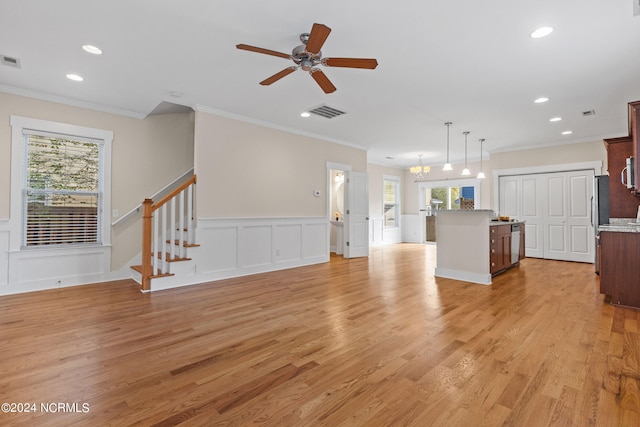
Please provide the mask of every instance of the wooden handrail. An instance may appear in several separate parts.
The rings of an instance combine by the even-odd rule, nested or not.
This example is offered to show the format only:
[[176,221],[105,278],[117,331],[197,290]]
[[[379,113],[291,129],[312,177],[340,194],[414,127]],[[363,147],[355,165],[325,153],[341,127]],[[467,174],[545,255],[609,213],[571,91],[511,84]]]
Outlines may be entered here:
[[[164,271],[164,266],[157,270],[155,260],[156,258],[164,260],[164,249],[159,246],[164,247],[165,238],[162,235],[162,244],[158,242],[159,235],[154,235],[158,230],[158,218],[155,218],[156,223],[154,224],[154,212],[166,204],[179,195],[183,201],[181,193],[196,183],[196,176],[194,175],[155,204],[151,198],[145,199],[142,204],[143,213],[142,214],[142,265],[141,269],[142,281],[141,279],[142,291],[150,291],[151,277]],[[182,233],[184,213],[181,213],[180,233]],[[179,240],[181,248],[184,248],[184,240],[181,234]],[[162,217],[163,227],[166,220],[165,214],[163,209]],[[189,229],[191,229],[193,218],[188,218],[189,224]],[[171,258],[174,258],[173,246],[171,246]],[[190,207],[188,210],[189,216],[192,216]],[[172,233],[171,241],[175,240]],[[191,201],[191,191],[188,196]]]
[[170,193],[158,202],[153,204],[152,208],[152,212],[156,210],[168,202],[182,191],[191,185],[196,183],[196,174],[188,180]]

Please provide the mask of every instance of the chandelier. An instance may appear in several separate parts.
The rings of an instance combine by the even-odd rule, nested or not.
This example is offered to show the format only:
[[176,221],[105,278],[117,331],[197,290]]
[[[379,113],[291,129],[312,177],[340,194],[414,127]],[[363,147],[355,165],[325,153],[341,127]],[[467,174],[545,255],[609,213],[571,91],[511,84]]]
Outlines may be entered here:
[[424,166],[422,160],[423,155],[421,153],[419,156],[419,165],[411,167],[410,169],[410,173],[414,175],[415,178],[422,178],[426,176],[430,171],[430,166]]

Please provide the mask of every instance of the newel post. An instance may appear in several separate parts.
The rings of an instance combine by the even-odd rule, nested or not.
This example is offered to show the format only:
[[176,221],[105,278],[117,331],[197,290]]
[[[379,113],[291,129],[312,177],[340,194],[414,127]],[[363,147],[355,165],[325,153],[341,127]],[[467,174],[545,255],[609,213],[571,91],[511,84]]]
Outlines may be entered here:
[[142,216],[143,219],[142,230],[142,291],[146,291],[150,290],[150,279],[152,275],[152,255],[151,251],[152,239],[152,219],[153,213],[152,209],[153,201],[150,199],[145,199],[142,204],[143,211]]

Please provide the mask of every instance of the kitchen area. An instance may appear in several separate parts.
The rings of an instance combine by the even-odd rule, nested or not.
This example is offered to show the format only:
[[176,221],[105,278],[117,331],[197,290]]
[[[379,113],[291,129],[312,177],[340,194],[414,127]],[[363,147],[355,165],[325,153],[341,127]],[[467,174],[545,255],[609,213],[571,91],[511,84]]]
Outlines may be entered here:
[[640,114],[640,101],[628,103],[629,123],[629,135],[625,137],[605,139],[609,176],[596,178],[594,197],[594,221],[597,226],[595,271],[600,277],[600,291],[611,304],[636,308],[640,308],[640,176],[637,172],[640,168],[639,160]]
[[485,209],[460,209],[458,210],[442,210],[437,212],[437,235],[438,233],[436,276],[486,285],[491,285],[493,277],[519,265],[524,256],[525,239],[523,223],[503,216],[498,216],[493,210]]

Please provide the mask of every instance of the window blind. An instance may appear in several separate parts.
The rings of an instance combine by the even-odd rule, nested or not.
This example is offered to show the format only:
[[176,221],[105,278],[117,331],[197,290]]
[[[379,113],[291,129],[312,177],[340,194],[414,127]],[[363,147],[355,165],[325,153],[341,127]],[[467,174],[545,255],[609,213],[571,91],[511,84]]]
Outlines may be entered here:
[[49,134],[29,133],[25,135],[26,163],[23,191],[24,207],[23,246],[32,246],[95,243],[100,243],[100,223],[101,197],[100,168],[101,144],[96,142],[70,139]]

